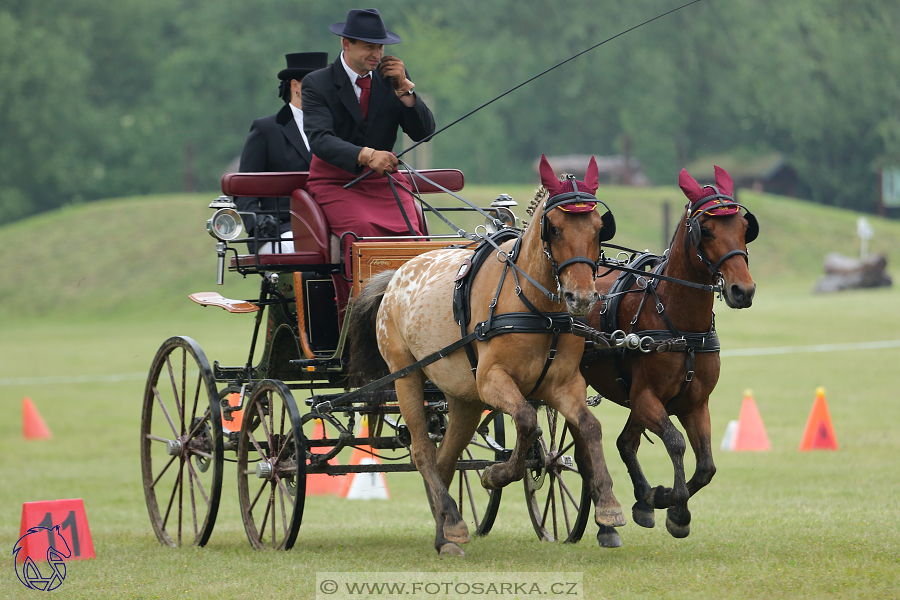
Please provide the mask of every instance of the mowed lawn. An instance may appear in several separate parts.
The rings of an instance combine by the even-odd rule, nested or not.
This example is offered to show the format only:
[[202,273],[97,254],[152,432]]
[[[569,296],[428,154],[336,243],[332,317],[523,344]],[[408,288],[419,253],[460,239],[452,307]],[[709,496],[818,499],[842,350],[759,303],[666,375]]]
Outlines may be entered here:
[[[711,400],[714,454],[719,473],[691,502],[691,536],[677,541],[664,530],[665,512],[657,511],[657,528],[646,530],[631,522],[632,487],[613,443],[627,416],[626,410],[605,402],[594,410],[604,427],[604,445],[617,496],[630,522],[619,531],[625,546],[615,550],[598,548],[591,523],[582,541],[572,546],[538,542],[526,512],[521,483],[507,487],[493,532],[466,545],[465,559],[439,559],[432,547],[434,527],[420,478],[413,473],[387,475],[391,500],[352,501],[333,497],[309,497],[296,546],[289,553],[251,551],[238,513],[235,465],[226,462],[223,501],[210,543],[204,548],[161,548],[152,530],[144,503],[138,449],[143,379],[158,346],[172,334],[196,338],[210,359],[233,365],[245,362],[253,317],[191,306],[176,310],[150,310],[68,317],[60,310],[43,317],[5,318],[0,325],[0,446],[4,459],[0,479],[0,545],[9,554],[18,538],[23,501],[83,498],[97,558],[69,563],[67,579],[54,594],[64,598],[314,598],[316,572],[352,571],[521,572],[583,572],[586,598],[900,598],[900,402],[898,398],[900,347],[854,349],[854,343],[900,340],[900,290],[884,289],[818,296],[809,292],[816,273],[790,278],[763,264],[754,307],[736,312],[717,302],[717,324],[723,347],[722,376]],[[745,389],[752,390],[772,446],[768,452],[726,452],[718,449],[728,421],[737,419]],[[825,386],[839,451],[797,451],[817,386]],[[643,442],[640,456],[650,483],[671,485],[671,464],[660,442]],[[31,397],[53,433],[53,440],[23,441],[21,430],[21,401]],[[10,553],[0,576],[0,597],[36,597],[17,581]],[[730,350],[792,347],[783,353],[730,357]],[[764,227],[758,246],[765,257],[775,254]],[[191,291],[215,290],[211,265],[207,280],[196,282]],[[36,295],[52,294],[53,280],[46,280]],[[840,350],[814,351],[813,345],[843,345]]]

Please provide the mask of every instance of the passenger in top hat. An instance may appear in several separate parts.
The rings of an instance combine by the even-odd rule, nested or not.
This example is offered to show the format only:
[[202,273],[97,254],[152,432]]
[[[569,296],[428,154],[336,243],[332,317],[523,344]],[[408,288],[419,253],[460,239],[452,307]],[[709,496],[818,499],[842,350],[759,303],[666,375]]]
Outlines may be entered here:
[[[286,104],[277,114],[254,120],[241,155],[239,172],[275,172],[308,171],[311,159],[310,145],[305,133],[301,91],[305,76],[328,65],[328,55],[324,51],[286,54],[287,67],[277,74],[280,81],[279,95]],[[280,236],[291,239],[290,201],[288,197],[276,198],[244,198],[235,198],[239,211],[256,213],[255,228],[248,221],[248,232],[251,236],[258,228],[260,236],[272,238]],[[280,222],[272,215],[259,214],[260,209],[274,210],[277,202],[280,212]],[[293,241],[285,241],[280,244],[282,252],[293,252]],[[272,253],[272,245],[269,241],[260,248],[260,253]]]
[[[424,234],[424,223],[419,223],[413,197],[397,184],[396,188],[411,227],[407,225],[384,174],[389,174],[410,187],[406,178],[396,173],[398,161],[392,152],[400,128],[414,141],[421,141],[435,131],[434,117],[418,93],[402,60],[384,53],[384,45],[400,44],[401,38],[386,28],[377,9],[354,9],[349,12],[346,21],[332,24],[329,31],[341,37],[342,53],[332,65],[311,75],[305,80],[302,93],[305,116],[305,128],[313,153],[307,188],[325,213],[333,233],[339,237],[347,231],[362,237],[382,237]],[[339,309],[345,307],[350,286],[341,276],[334,276]],[[369,168],[378,173],[344,191],[343,186]],[[351,236],[347,236],[343,250],[346,257]]]

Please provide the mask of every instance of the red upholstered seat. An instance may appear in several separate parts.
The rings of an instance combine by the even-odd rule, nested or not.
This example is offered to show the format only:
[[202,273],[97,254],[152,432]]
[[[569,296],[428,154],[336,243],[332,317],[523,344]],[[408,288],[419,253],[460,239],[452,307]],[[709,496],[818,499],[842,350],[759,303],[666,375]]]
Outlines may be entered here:
[[307,253],[319,257],[318,264],[330,263],[330,229],[324,213],[306,191],[302,189],[296,189],[291,195],[291,220],[295,253]]
[[[331,237],[329,225],[323,212],[305,189],[308,172],[268,172],[263,173],[226,173],[222,179],[222,190],[225,195],[252,197],[277,197],[290,196],[291,220],[295,252],[279,254],[243,255],[231,259],[231,266],[252,267],[258,264],[263,267],[331,264]],[[454,192],[460,191],[464,185],[464,177],[461,171],[453,169],[432,169],[420,171],[423,175],[438,184]],[[414,186],[420,193],[434,193],[442,190],[418,178],[414,178]],[[424,213],[420,204],[416,203],[417,218],[421,231],[428,231]]]

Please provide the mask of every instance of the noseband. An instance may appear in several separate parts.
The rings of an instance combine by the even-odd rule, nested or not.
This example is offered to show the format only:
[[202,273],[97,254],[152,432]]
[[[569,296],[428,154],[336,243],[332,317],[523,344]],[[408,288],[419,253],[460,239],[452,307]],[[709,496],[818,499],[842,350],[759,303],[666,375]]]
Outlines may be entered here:
[[748,228],[745,237],[745,244],[752,242],[758,235],[759,228],[757,219],[745,206],[737,202],[731,197],[720,193],[716,189],[716,194],[702,199],[704,204],[714,200],[721,201],[709,207],[693,214],[688,213],[685,221],[686,231],[684,247],[686,256],[690,254],[690,247],[693,246],[697,256],[709,270],[715,280],[723,287],[724,277],[720,270],[720,266],[727,260],[734,256],[742,256],[745,262],[749,262],[748,251],[736,249],[726,253],[713,264],[701,247],[701,226],[699,220],[702,216],[707,215],[713,210],[736,207],[740,215],[740,208],[747,212],[742,216],[748,221]]
[[[602,255],[602,247],[596,261],[584,256],[578,256],[567,259],[559,264],[555,261],[551,249],[547,222],[545,218],[550,211],[564,205],[589,202],[602,204],[608,210],[603,216],[604,224],[599,236],[599,242],[611,240],[615,233],[615,220],[607,204],[588,193],[578,190],[576,178],[570,174],[568,178],[572,185],[573,191],[555,195],[546,201],[540,218],[541,238],[543,245],[543,252],[551,263],[553,274],[559,287],[559,276],[564,269],[574,264],[583,263],[592,266],[592,276],[595,280]],[[605,217],[609,214],[612,225],[609,233],[604,232],[607,226]]]

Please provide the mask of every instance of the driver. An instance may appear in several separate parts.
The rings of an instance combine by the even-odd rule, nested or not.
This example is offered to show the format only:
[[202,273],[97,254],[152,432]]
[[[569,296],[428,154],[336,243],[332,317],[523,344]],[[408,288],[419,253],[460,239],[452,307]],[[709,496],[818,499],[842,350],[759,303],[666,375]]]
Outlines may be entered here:
[[[339,237],[347,231],[361,237],[382,237],[424,234],[424,225],[419,223],[413,197],[396,184],[403,213],[385,175],[391,176],[408,187],[408,179],[397,173],[398,161],[391,151],[401,128],[413,141],[420,141],[436,131],[433,115],[416,91],[403,62],[396,57],[384,55],[384,45],[397,44],[402,38],[386,29],[377,9],[355,9],[349,11],[346,21],[332,24],[329,31],[341,37],[342,52],[333,64],[307,76],[303,83],[302,98],[305,131],[313,154],[307,188],[326,215],[332,233]],[[346,306],[350,285],[339,275],[334,277],[339,312]],[[377,173],[345,190],[343,186],[369,168]],[[346,236],[342,250],[349,268],[349,248],[353,236]]]

